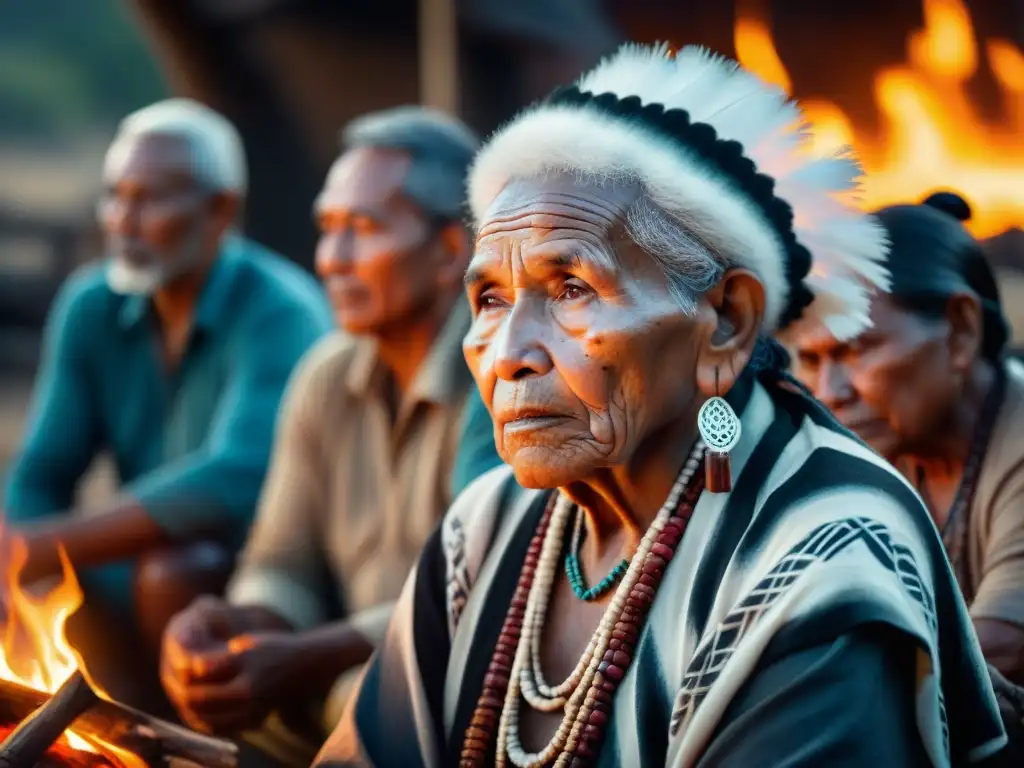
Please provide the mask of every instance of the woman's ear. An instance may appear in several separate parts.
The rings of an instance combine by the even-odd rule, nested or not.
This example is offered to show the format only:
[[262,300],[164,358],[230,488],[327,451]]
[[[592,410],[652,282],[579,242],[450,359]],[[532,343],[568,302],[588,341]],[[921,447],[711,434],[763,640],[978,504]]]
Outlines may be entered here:
[[983,321],[981,304],[976,297],[968,293],[958,293],[949,298],[946,307],[946,317],[949,328],[948,344],[950,364],[955,372],[965,375],[981,354],[983,335]]
[[765,308],[765,296],[763,284],[751,271],[743,269],[733,269],[726,272],[721,281],[704,296],[716,315],[716,324],[710,335],[705,338],[697,359],[697,386],[706,397],[723,396],[730,390],[751,358],[761,331]]

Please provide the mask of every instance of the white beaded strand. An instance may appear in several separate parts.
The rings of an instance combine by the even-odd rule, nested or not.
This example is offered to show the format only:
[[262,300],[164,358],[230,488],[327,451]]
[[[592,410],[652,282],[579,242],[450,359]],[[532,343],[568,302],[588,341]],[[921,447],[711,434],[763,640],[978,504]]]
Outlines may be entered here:
[[[542,768],[557,757],[557,765],[568,765],[583,726],[588,719],[594,703],[590,689],[601,660],[606,653],[614,626],[622,614],[625,603],[639,579],[645,561],[668,519],[678,506],[679,499],[693,477],[705,449],[703,442],[698,441],[683,467],[657,516],[642,539],[598,626],[577,666],[566,681],[554,688],[544,684],[539,661],[540,637],[564,542],[573,505],[560,491],[544,543],[528,598],[520,637],[500,718],[497,742],[498,766],[505,766],[505,755],[518,768]],[[519,739],[520,693],[532,708],[539,711],[554,711],[561,705],[565,716],[553,737],[540,753],[526,753]]]
[[[592,658],[598,638],[595,634],[577,665],[568,678],[556,687],[549,686],[544,678],[540,663],[541,655],[540,651],[541,625],[545,619],[548,599],[553,590],[553,584],[535,582],[539,596],[533,612],[524,618],[524,624],[527,620],[533,625],[531,629],[532,645],[530,649],[530,662],[522,672],[520,683],[524,697],[534,710],[550,712],[564,706],[567,696],[580,684],[584,671]],[[665,513],[669,515],[675,509],[681,494],[690,481],[706,448],[704,442],[698,441],[691,453],[659,514]],[[571,546],[577,550],[581,536],[584,517],[582,510],[575,508],[576,514]]]
[[572,506],[571,499],[557,491],[558,495],[541,549],[524,612],[524,617],[510,675],[497,736],[496,765],[503,766],[508,751],[507,740],[511,729],[518,730],[518,707],[510,708],[510,702],[518,702],[520,689],[519,682],[520,672],[526,661],[530,645],[531,617],[541,593],[536,588],[538,580],[554,582],[554,567],[562,548],[562,538]]
[[[568,696],[578,687],[584,672],[590,661],[597,643],[597,635],[592,636],[591,640],[575,668],[563,682],[553,687],[546,682],[541,667],[541,628],[545,619],[549,598],[553,591],[554,580],[551,585],[538,583],[538,599],[535,604],[535,610],[528,618],[534,625],[531,632],[532,643],[529,649],[529,663],[523,670],[520,682],[524,698],[535,710],[549,712],[564,707]],[[574,532],[569,546],[575,548],[579,542],[584,514],[579,507],[574,506]]]

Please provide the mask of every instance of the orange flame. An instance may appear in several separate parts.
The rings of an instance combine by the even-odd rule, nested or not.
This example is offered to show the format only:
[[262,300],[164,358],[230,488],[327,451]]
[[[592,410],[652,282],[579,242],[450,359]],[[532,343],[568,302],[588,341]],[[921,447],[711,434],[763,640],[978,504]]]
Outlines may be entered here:
[[[6,614],[0,645],[0,678],[48,693],[54,693],[77,669],[86,670],[79,656],[65,637],[66,620],[83,604],[83,594],[72,567],[64,552],[60,551],[62,574],[57,584],[42,595],[23,589],[19,578],[27,562],[28,554],[24,542],[17,538],[4,540],[0,531],[0,547],[10,547],[10,566],[7,573],[2,575]],[[61,739],[65,746],[77,750],[104,754],[126,768],[145,768],[145,763],[141,759],[95,736],[80,734],[68,728]]]
[[[874,77],[874,97],[882,118],[882,128],[876,136],[859,129],[839,106],[827,101],[811,100],[802,102],[806,116],[814,129],[810,151],[827,154],[847,144],[855,148],[866,169],[862,202],[867,209],[916,200],[937,189],[956,189],[972,206],[974,213],[969,227],[977,237],[988,237],[1012,228],[1024,228],[1024,53],[1012,42],[998,39],[985,41],[984,58],[1003,96],[1005,119],[997,125],[984,123],[966,94],[965,83],[976,71],[981,60],[970,15],[961,0],[923,0],[925,27],[910,34],[907,41],[907,63],[880,70]],[[791,80],[773,44],[770,29],[762,20],[748,14],[739,16],[734,33],[738,61],[764,79],[791,93]]]

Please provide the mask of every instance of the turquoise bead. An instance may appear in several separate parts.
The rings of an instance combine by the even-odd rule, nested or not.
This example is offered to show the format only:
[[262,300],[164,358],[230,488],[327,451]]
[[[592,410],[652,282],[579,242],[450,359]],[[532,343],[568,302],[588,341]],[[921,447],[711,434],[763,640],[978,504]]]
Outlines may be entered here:
[[578,599],[585,601],[591,601],[600,597],[610,590],[624,575],[628,569],[628,563],[625,559],[619,563],[594,587],[587,588],[577,554],[567,554],[565,558],[565,566],[570,585]]

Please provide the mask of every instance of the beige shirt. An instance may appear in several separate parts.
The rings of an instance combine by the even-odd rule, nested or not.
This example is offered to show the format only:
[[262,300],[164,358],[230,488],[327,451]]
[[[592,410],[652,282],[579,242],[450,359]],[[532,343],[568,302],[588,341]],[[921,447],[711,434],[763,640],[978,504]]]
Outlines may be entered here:
[[257,604],[267,606],[301,629],[329,621],[338,596],[356,627],[375,644],[382,640],[391,609],[419,552],[450,504],[450,478],[457,447],[465,398],[473,384],[462,354],[461,342],[471,322],[468,306],[460,299],[392,420],[387,403],[388,375],[379,361],[374,341],[337,332],[310,351],[295,372],[282,408],[271,467],[263,490],[254,527],[228,590],[228,599],[237,604]]
[[972,618],[996,619],[1024,627],[1024,365],[1013,359],[1006,364],[1007,375],[1005,397],[985,457],[971,508],[967,539],[967,564],[971,590],[975,596],[969,607]]

